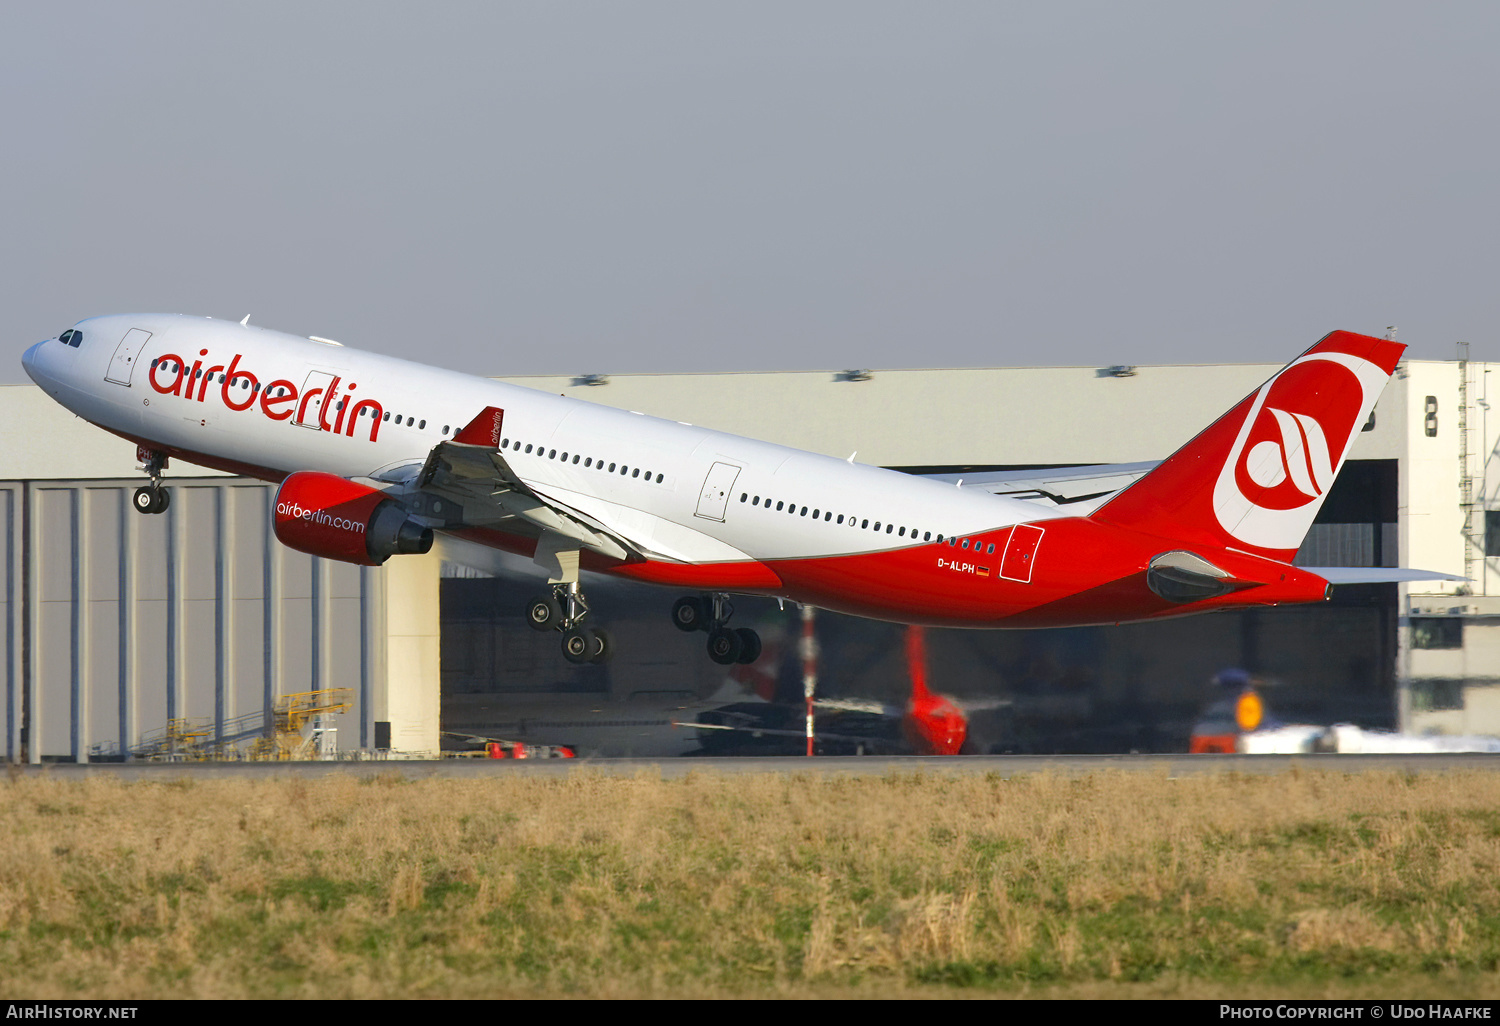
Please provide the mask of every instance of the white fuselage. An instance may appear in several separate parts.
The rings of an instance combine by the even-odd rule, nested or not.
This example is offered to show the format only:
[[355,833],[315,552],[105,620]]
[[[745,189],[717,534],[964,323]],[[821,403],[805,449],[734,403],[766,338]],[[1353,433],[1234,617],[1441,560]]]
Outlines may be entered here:
[[[26,353],[26,371],[53,397],[83,418],[121,435],[274,479],[296,471],[317,470],[345,477],[394,480],[488,406],[504,410],[502,456],[534,492],[596,521],[654,559],[692,564],[797,559],[886,551],[1063,515],[1037,505],[843,460],[228,321],[160,314],[108,316],[79,322],[80,345],[43,342]],[[335,406],[323,409],[323,400],[337,378]]]

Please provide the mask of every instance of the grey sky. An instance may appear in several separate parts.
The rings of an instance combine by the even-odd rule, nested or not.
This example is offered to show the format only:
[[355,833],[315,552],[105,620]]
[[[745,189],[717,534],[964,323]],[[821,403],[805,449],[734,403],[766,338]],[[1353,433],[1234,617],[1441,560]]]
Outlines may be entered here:
[[1495,359],[1500,6],[1492,3],[789,3],[86,3],[0,1],[0,309],[11,346],[0,380],[19,381],[21,348],[91,314],[159,309],[229,317],[485,374],[1283,360],[1338,327],[1378,333],[1394,322],[1416,357],[1449,358],[1461,338]]

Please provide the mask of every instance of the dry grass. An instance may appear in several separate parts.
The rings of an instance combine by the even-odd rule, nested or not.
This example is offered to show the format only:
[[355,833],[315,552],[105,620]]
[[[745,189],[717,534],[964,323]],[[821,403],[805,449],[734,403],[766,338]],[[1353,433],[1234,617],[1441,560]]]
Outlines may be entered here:
[[565,779],[401,780],[333,777],[123,783],[103,775],[74,783],[24,776],[0,785],[0,994],[29,997],[355,997],[559,995],[859,995],[1015,993],[1097,996],[1500,996],[1500,776],[1489,773],[1158,777],[1117,772],[1090,776],[836,778],[759,775],[618,778],[580,771]]

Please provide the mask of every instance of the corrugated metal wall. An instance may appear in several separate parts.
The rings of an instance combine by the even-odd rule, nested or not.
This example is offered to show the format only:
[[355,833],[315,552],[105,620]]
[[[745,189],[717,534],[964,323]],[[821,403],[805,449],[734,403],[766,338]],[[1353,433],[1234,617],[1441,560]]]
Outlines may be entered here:
[[274,696],[323,688],[352,687],[357,704],[339,720],[339,748],[365,747],[371,743],[371,685],[378,667],[379,576],[366,569],[303,555],[276,543],[271,532],[272,485],[236,478],[169,479],[172,503],[165,515],[137,515],[129,503],[139,479],[0,483],[4,520],[6,685],[6,757],[85,759],[124,752],[179,717],[204,725],[217,740],[263,727]]

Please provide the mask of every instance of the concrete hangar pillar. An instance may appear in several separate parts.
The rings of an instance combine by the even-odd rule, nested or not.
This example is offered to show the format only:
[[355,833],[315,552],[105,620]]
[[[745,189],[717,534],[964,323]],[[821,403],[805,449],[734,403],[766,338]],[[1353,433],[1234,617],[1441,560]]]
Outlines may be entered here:
[[440,738],[440,611],[439,586],[441,559],[436,553],[392,557],[378,572],[383,578],[383,614],[378,622],[384,645],[384,671],[372,696],[376,746],[398,751],[438,753]]
[[172,504],[164,515],[140,516],[129,505],[132,492],[141,482],[130,443],[109,438],[53,403],[35,386],[0,386],[0,558],[6,570],[0,605],[4,660],[3,749],[7,760],[76,761],[119,758],[167,739],[172,722],[191,745],[248,747],[274,723],[277,699],[309,691],[349,688],[350,711],[327,718],[338,751],[384,748],[401,755],[436,755],[438,748],[438,559],[400,556],[381,568],[359,568],[294,552],[276,541],[270,527],[274,485],[174,464],[167,475]]

